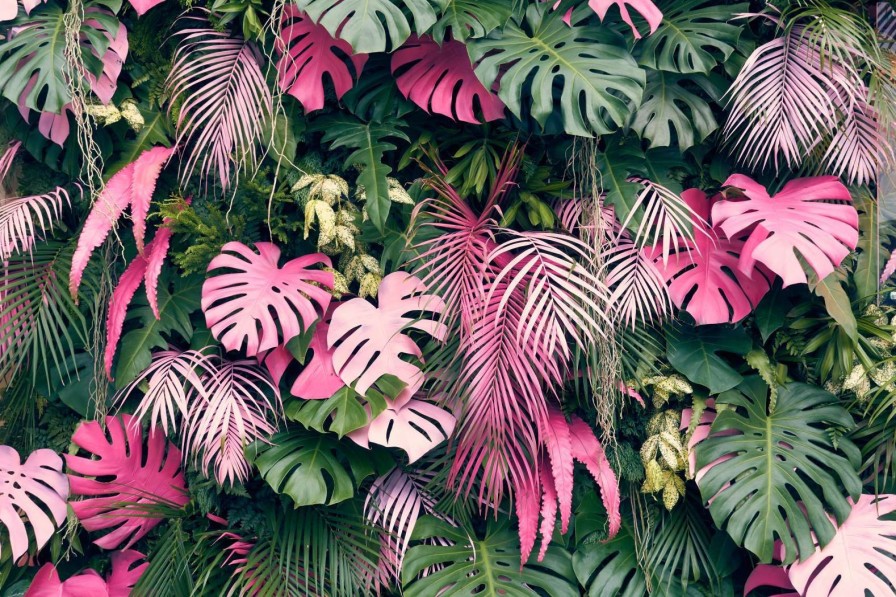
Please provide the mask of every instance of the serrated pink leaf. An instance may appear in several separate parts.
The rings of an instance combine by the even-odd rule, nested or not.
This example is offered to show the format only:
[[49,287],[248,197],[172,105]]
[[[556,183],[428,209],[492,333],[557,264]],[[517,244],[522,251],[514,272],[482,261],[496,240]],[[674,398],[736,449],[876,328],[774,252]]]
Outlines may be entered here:
[[139,16],[143,16],[147,12],[154,7],[164,2],[166,0],[128,0],[131,5]]
[[242,243],[230,242],[223,247],[221,253],[212,260],[207,271],[226,269],[234,273],[221,273],[210,277],[203,283],[201,304],[209,329],[227,350],[240,350],[245,344],[247,356],[255,356],[261,351],[266,351],[285,344],[311,326],[328,307],[331,297],[326,289],[333,289],[333,273],[310,268],[315,265],[331,266],[330,258],[319,252],[290,260],[281,268],[278,263],[281,252],[276,245],[266,242],[255,243],[257,253]]
[[895,579],[896,565],[893,558],[896,554],[896,521],[880,519],[896,510],[896,495],[883,495],[862,495],[853,506],[850,514],[830,542],[803,561],[792,564],[787,571],[789,579],[800,595],[822,595],[828,597],[849,597],[866,594],[877,595],[892,594],[891,582]]
[[133,162],[112,176],[94,203],[79,237],[77,246],[72,258],[72,267],[70,275],[69,288],[73,297],[77,297],[77,292],[84,271],[94,250],[102,244],[127,207],[131,206],[135,237],[138,247],[142,253],[145,221],[155,184],[163,166],[173,152],[174,148],[155,147],[145,151]]
[[281,57],[277,64],[278,84],[281,90],[294,97],[302,104],[306,113],[320,109],[324,106],[325,94],[324,77],[328,77],[332,84],[337,99],[341,99],[343,95],[353,87],[355,79],[359,76],[367,59],[367,54],[354,54],[350,44],[343,40],[333,38],[324,26],[315,23],[294,5],[290,4],[285,7],[282,18],[283,24],[281,35],[277,42],[277,50]]
[[144,447],[143,432],[138,422],[129,414],[118,417],[107,416],[105,432],[97,421],[84,422],[77,428],[71,440],[76,446],[99,458],[95,459],[68,454],[65,461],[73,474],[68,474],[72,495],[86,497],[69,503],[83,526],[90,532],[112,529],[109,533],[95,540],[96,545],[107,550],[122,546],[127,549],[163,520],[143,514],[138,509],[160,504],[177,507],[183,507],[189,500],[183,475],[180,470],[181,451],[167,440],[160,428],[149,431]]
[[668,260],[664,262],[662,246],[658,245],[646,248],[645,253],[662,275],[669,288],[669,295],[675,305],[691,314],[698,325],[739,322],[749,315],[769,289],[773,275],[760,264],[747,274],[739,268],[739,258],[745,242],[740,238],[727,239],[706,224],[709,219],[713,201],[698,189],[688,189],[680,195],[698,217],[692,217],[693,239],[680,238],[677,247],[673,248]]
[[496,94],[489,92],[476,76],[465,45],[459,41],[447,40],[440,45],[428,36],[419,37],[413,34],[399,49],[392,54],[391,67],[393,74],[397,73],[396,82],[403,95],[427,112],[443,115],[449,118],[475,124],[481,122],[476,113],[478,107],[485,122],[501,119],[504,115],[504,104]]
[[858,241],[858,216],[848,189],[834,176],[824,176],[795,179],[788,182],[778,194],[771,198],[764,187],[746,176],[735,173],[723,185],[742,189],[747,197],[742,200],[720,200],[712,206],[712,221],[729,239],[746,238],[739,260],[739,270],[750,276],[758,261],[780,276],[784,286],[807,282],[807,277],[798,256],[802,257],[820,280],[828,276],[856,246]]
[[147,299],[156,319],[160,318],[157,297],[157,286],[163,263],[168,251],[172,234],[172,229],[163,227],[158,230],[154,238],[147,247],[144,255],[137,255],[121,276],[110,300],[107,319],[107,334],[104,361],[105,371],[110,380],[113,360],[121,335],[128,307],[139,285],[145,280]]
[[147,557],[141,553],[134,550],[115,551],[110,555],[111,565],[111,572],[106,580],[108,597],[128,597],[150,563],[146,562],[134,565]]
[[456,422],[455,416],[433,404],[413,399],[397,409],[388,408],[377,416],[368,426],[368,441],[388,447],[400,448],[408,454],[410,464],[414,462],[448,438],[453,433]]
[[327,347],[327,336],[329,329],[329,317],[318,322],[308,348],[313,354],[311,358],[300,373],[291,388],[291,395],[305,399],[325,399],[330,397],[346,385],[336,372],[333,363],[333,351]]
[[607,511],[609,520],[609,538],[615,536],[621,526],[620,495],[618,480],[609,462],[601,445],[590,426],[574,415],[569,425],[571,437],[571,446],[573,457],[578,461],[585,465],[600,489],[602,500]]
[[[542,520],[540,532],[542,538],[537,560],[542,561],[546,553],[555,529],[558,509],[558,494],[554,484],[554,479],[546,466],[546,462],[539,470],[539,474],[541,482],[542,504],[540,515]],[[567,532],[564,528],[563,533]]]
[[37,549],[41,549],[53,535],[57,526],[64,522],[67,511],[66,502],[69,492],[68,482],[62,470],[62,458],[50,449],[40,449],[31,453],[23,464],[17,451],[9,446],[0,446],[0,523],[5,527],[9,540],[12,561],[16,561],[29,550],[29,538],[26,523],[31,527]]
[[[574,467],[570,429],[564,414],[559,409],[550,408],[545,428],[540,430],[540,438],[549,459],[552,478],[551,488],[556,494],[555,499],[559,500],[559,509],[561,517],[561,529],[563,533],[567,532],[572,510],[573,473]],[[543,541],[550,541],[550,537],[543,536]],[[553,521],[550,529],[553,531]]]
[[589,0],[589,5],[602,21],[605,19],[607,13],[612,6],[617,6],[623,21],[631,27],[633,35],[636,39],[641,39],[641,34],[637,29],[628,10],[629,5],[647,21],[649,28],[649,34],[652,34],[659,26],[662,21],[663,14],[651,0]]
[[425,294],[427,288],[420,279],[400,271],[388,275],[381,281],[378,292],[378,307],[363,299],[353,299],[342,304],[334,311],[327,337],[327,345],[333,349],[333,366],[344,382],[363,395],[383,375],[392,374],[408,385],[419,383],[422,372],[419,366],[402,359],[401,354],[422,359],[422,352],[415,342],[403,331],[410,328],[425,332],[438,340],[444,340],[447,330],[444,324],[417,316],[417,312],[441,313],[446,305],[437,295]]
[[538,489],[538,485],[533,477],[537,473],[531,469],[528,474],[513,481],[515,508],[518,520],[521,556],[521,566],[527,562],[535,545],[540,509],[540,493]]

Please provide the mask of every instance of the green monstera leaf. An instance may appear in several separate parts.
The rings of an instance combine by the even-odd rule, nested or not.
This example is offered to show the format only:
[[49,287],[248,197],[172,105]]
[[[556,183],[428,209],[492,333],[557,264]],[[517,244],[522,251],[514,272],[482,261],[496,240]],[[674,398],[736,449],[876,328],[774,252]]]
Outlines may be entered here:
[[348,441],[339,441],[336,436],[303,429],[295,429],[275,434],[269,443],[257,443],[247,448],[247,457],[256,465],[265,481],[278,493],[285,493],[293,499],[297,507],[322,504],[331,505],[350,499],[355,493],[357,486],[368,476],[382,471],[375,452],[367,451]]
[[650,147],[668,147],[676,140],[679,149],[683,151],[701,142],[720,126],[707,100],[700,93],[701,89],[711,100],[719,102],[725,90],[718,78],[699,75],[684,76],[661,71],[649,71],[643,102],[636,112],[632,127],[638,134],[650,141]]
[[833,539],[836,529],[829,516],[833,516],[841,525],[852,511],[848,498],[856,499],[862,492],[862,484],[856,471],[861,459],[859,450],[847,437],[832,438],[831,428],[849,429],[854,425],[850,414],[840,406],[836,397],[820,388],[800,383],[791,383],[779,388],[774,410],[769,413],[768,388],[760,378],[750,377],[734,390],[722,394],[715,399],[719,413],[712,424],[710,436],[696,446],[697,483],[716,525],[727,532],[736,543],[750,550],[764,562],[772,561],[776,540],[783,542],[784,563],[806,558],[816,551],[816,541],[823,546]]
[[429,34],[437,41],[442,42],[449,36],[455,40],[463,42],[470,38],[478,38],[486,36],[492,31],[502,26],[511,16],[513,9],[511,3],[506,0],[446,0],[440,17]]
[[563,21],[564,10],[552,11],[550,2],[529,4],[522,28],[510,21],[500,32],[495,31],[489,37],[470,41],[468,51],[476,66],[476,75],[489,89],[500,80],[498,95],[517,118],[531,117],[543,128],[552,116],[558,117],[563,129],[572,135],[587,136],[609,133],[622,127],[634,108],[640,104],[646,77],[626,48],[621,38],[605,28],[592,25],[578,26],[585,12],[574,11],[570,27]]
[[590,597],[639,597],[648,593],[646,577],[639,565],[635,541],[630,529],[628,520],[622,526],[619,533],[611,540],[604,542],[595,539],[578,547],[573,555],[573,566],[576,577],[584,589],[584,594]]
[[739,384],[743,378],[719,353],[726,353],[743,356],[751,350],[753,344],[744,329],[740,327],[716,326],[690,326],[680,325],[667,328],[667,357],[671,365],[691,381],[706,386],[713,395],[728,390]]
[[686,0],[667,3],[663,6],[663,20],[658,29],[640,43],[640,64],[653,69],[681,73],[709,73],[717,64],[725,62],[734,51],[743,27],[729,22],[735,14],[748,12],[749,4],[720,5],[706,0]]
[[[505,516],[498,523],[490,518],[484,538],[478,538],[475,533],[452,526],[447,522],[431,516],[418,518],[411,540],[439,539],[440,543],[417,545],[407,552],[401,574],[405,597],[427,597],[439,595],[503,595],[509,597],[524,597],[542,595],[557,597],[575,597],[580,594],[574,584],[570,554],[556,545],[550,545],[542,562],[522,564],[519,541],[516,533],[509,528]],[[428,575],[419,576],[429,569]]]
[[[64,10],[57,5],[51,4],[29,15],[21,14],[14,25],[21,27],[16,34],[8,38],[0,49],[0,89],[3,95],[12,102],[39,112],[45,111],[59,114],[71,99],[66,79]],[[111,36],[118,32],[120,24],[115,15],[99,7],[107,7],[116,12],[120,6],[120,0],[86,3],[86,17],[82,23],[80,35],[82,48],[81,55],[86,70],[95,77],[99,77],[103,70],[102,56],[106,54],[111,42]]]
[[[299,0],[296,5],[314,21],[327,29],[332,35],[349,43],[355,53],[369,53],[396,50],[413,32],[422,33],[428,30],[437,20],[435,8],[428,0],[367,0],[363,2],[354,2],[343,0]],[[412,14],[414,24],[413,29],[405,12]]]

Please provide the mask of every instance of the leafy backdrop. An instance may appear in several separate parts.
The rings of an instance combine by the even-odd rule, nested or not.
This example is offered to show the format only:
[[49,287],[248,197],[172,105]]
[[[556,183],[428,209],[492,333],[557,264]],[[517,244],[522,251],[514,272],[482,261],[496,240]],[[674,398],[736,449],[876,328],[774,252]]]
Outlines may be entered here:
[[1,0],[0,5],[0,264],[0,583],[4,595],[672,595],[886,595],[895,593],[896,310],[889,299],[896,260],[882,177],[893,167],[895,14],[889,2],[645,0],[208,0]]

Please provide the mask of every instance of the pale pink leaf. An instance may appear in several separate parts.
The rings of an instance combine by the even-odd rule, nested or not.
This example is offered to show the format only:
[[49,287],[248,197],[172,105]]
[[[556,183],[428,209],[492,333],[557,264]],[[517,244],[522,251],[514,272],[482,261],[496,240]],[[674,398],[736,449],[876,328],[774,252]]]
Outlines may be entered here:
[[142,429],[130,414],[106,418],[106,432],[97,421],[83,422],[71,437],[74,444],[98,459],[68,454],[65,461],[73,474],[69,475],[72,495],[85,496],[83,500],[72,501],[71,506],[84,527],[91,532],[113,529],[93,542],[101,548],[112,549],[122,546],[127,549],[163,520],[143,513],[139,509],[160,504],[182,508],[189,500],[183,475],[180,470],[181,451],[166,440],[162,430],[154,429],[149,432],[145,447]]
[[146,261],[145,288],[149,305],[156,319],[160,319],[160,314],[158,306],[158,282],[170,245],[171,238],[173,234],[172,228],[162,227],[157,230],[154,240],[146,247],[145,257]]
[[665,262],[663,258],[663,248],[657,245],[647,248],[644,252],[652,261],[668,285],[670,298],[677,307],[685,310],[693,316],[698,325],[739,322],[751,313],[768,291],[773,277],[763,266],[758,265],[750,272],[746,273],[739,269],[739,258],[745,242],[737,237],[730,240],[719,234],[707,225],[713,201],[700,190],[690,188],[681,195],[697,216],[692,221],[694,232],[692,239],[681,239]]
[[626,231],[620,231],[612,243],[608,243],[603,249],[602,255],[606,276],[606,284],[611,288],[607,307],[627,326],[633,328],[640,322],[650,323],[659,322],[666,318],[672,310],[672,301],[662,275],[648,252],[643,251],[632,239]]
[[219,273],[208,278],[203,285],[201,305],[209,328],[227,350],[239,350],[244,346],[248,357],[284,344],[308,329],[328,307],[331,297],[327,290],[333,287],[333,273],[310,268],[315,265],[332,266],[329,257],[319,253],[298,257],[279,267],[280,249],[272,243],[260,242],[255,244],[258,253],[239,242],[230,242],[223,247],[221,253],[210,262],[208,272],[226,268],[233,273]]
[[17,451],[9,446],[0,446],[0,523],[5,527],[11,550],[11,560],[15,561],[28,552],[29,540],[26,523],[31,527],[37,549],[42,548],[53,535],[57,526],[65,521],[67,511],[66,502],[69,492],[68,480],[62,470],[62,458],[50,449],[39,449],[31,453],[23,464]]
[[609,462],[601,445],[590,426],[574,415],[569,424],[571,439],[571,446],[573,457],[584,465],[596,482],[601,491],[601,497],[608,514],[609,522],[609,537],[613,538],[619,530],[621,524],[620,501],[620,491],[617,478]]
[[18,13],[18,0],[0,0],[0,22],[14,20]]
[[115,551],[110,555],[111,565],[111,571],[106,580],[108,597],[128,597],[149,564],[148,562],[137,563],[147,557],[136,550]]
[[201,379],[201,390],[191,394],[192,401],[186,420],[184,439],[193,460],[204,474],[213,468],[217,482],[222,485],[228,482],[244,481],[249,477],[250,468],[244,453],[246,446],[256,440],[264,441],[277,430],[276,423],[282,416],[282,404],[279,391],[254,360],[230,361],[219,359],[207,359]]
[[881,519],[886,515],[896,511],[896,495],[862,495],[854,505],[847,519],[838,529],[833,539],[806,559],[791,565],[788,570],[789,579],[800,595],[835,597],[850,597],[869,593],[873,595],[887,595],[893,592],[891,584],[896,578],[893,574],[896,569],[896,521]]
[[164,2],[166,0],[129,0],[129,2],[139,16],[143,15],[151,9],[156,6]]
[[408,454],[410,464],[414,462],[448,438],[453,433],[456,421],[452,414],[433,404],[413,399],[397,409],[388,408],[378,415],[368,426],[368,438],[370,442],[389,447],[400,448]]
[[896,250],[894,250],[887,261],[883,270],[881,274],[880,281],[881,284],[885,284],[896,271]]
[[[426,111],[473,124],[501,119],[504,114],[504,104],[496,94],[489,92],[476,76],[465,45],[459,41],[447,40],[440,45],[428,36],[420,37],[413,35],[392,55],[391,68],[399,89],[404,96]],[[482,119],[477,116],[477,110],[481,111]]]
[[25,10],[26,14],[30,14],[31,10],[32,10],[39,5],[47,1],[45,0],[20,0]]
[[53,191],[43,195],[7,198],[0,205],[0,261],[6,261],[15,253],[29,253],[34,246],[35,240],[42,239],[46,233],[61,219],[63,208],[71,205],[70,197],[63,188],[59,187]]
[[142,248],[145,220],[155,183],[165,163],[173,152],[174,148],[155,147],[142,153],[136,160],[112,176],[95,201],[79,236],[78,243],[72,259],[69,287],[72,296],[76,297],[83,273],[94,250],[102,244],[127,207],[131,207],[138,247]]
[[764,187],[746,176],[735,173],[723,185],[743,189],[746,199],[717,201],[712,208],[712,221],[729,239],[746,238],[738,263],[740,271],[750,276],[756,267],[757,260],[782,278],[784,286],[807,282],[807,277],[799,258],[803,258],[819,279],[827,277],[858,244],[858,215],[853,205],[849,191],[836,177],[826,176],[795,179],[788,182],[778,194],[771,198]]
[[409,328],[420,330],[439,340],[444,340],[447,331],[444,324],[420,317],[418,313],[440,314],[446,304],[437,295],[425,294],[426,288],[420,279],[400,271],[387,275],[380,283],[378,294],[378,307],[359,297],[343,303],[334,311],[327,337],[327,344],[333,349],[333,366],[344,382],[363,395],[383,375],[392,374],[410,386],[418,382],[422,372],[418,366],[402,359],[402,354],[422,359],[422,352],[415,342],[403,331]]
[[204,397],[208,394],[202,379],[216,366],[214,358],[196,350],[179,351],[168,350],[154,353],[152,363],[149,367],[138,375],[136,379],[115,396],[115,403],[122,406],[138,389],[144,393],[134,413],[135,420],[144,421],[148,416],[151,429],[161,426],[165,434],[177,432],[177,417],[187,418],[190,404],[196,395]]
[[411,475],[399,468],[395,468],[390,472],[376,479],[372,484],[365,500],[364,509],[365,519],[370,524],[381,528],[386,532],[381,535],[381,553],[383,557],[381,564],[386,566],[388,574],[398,579],[404,557],[410,544],[411,536],[418,518],[425,509],[431,510],[433,505],[432,498],[428,499]]
[[277,64],[279,89],[296,98],[302,105],[307,113],[323,108],[325,99],[325,77],[329,78],[338,100],[353,87],[355,79],[359,76],[367,59],[367,54],[354,54],[350,45],[345,41],[332,37],[326,28],[312,21],[294,5],[289,4],[284,8],[282,32],[276,47],[281,56]]
[[604,20],[609,9],[614,5],[618,7],[622,19],[631,27],[633,35],[637,40],[642,37],[635,25],[628,9],[630,7],[640,14],[647,22],[649,26],[649,34],[652,34],[659,26],[662,21],[663,14],[651,0],[589,0],[589,5],[602,21]]

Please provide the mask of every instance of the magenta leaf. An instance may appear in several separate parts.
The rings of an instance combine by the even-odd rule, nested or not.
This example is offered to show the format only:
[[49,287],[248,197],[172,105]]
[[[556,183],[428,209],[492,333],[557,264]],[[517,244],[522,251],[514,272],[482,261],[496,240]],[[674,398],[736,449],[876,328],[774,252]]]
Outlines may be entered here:
[[418,317],[417,313],[441,314],[446,303],[436,295],[424,294],[427,288],[420,279],[400,271],[387,275],[380,283],[378,294],[378,307],[360,298],[343,303],[334,311],[327,337],[328,345],[333,349],[333,366],[343,381],[354,388],[358,393],[364,395],[379,378],[388,374],[394,375],[409,386],[419,383],[422,372],[419,366],[402,359],[401,354],[422,359],[422,352],[411,337],[402,332],[408,328],[420,330],[439,340],[444,340],[447,331],[444,324]]
[[153,240],[147,245],[145,254],[136,256],[119,279],[109,303],[107,322],[107,334],[104,358],[104,365],[107,376],[111,379],[111,371],[113,360],[122,331],[128,307],[140,283],[145,280],[147,296],[155,317],[159,319],[157,295],[157,285],[163,263],[168,251],[172,232],[170,228],[160,228]]
[[337,100],[353,87],[355,79],[359,76],[367,59],[367,54],[354,54],[348,42],[332,37],[325,27],[315,23],[294,5],[289,4],[284,8],[282,33],[276,45],[281,57],[277,64],[278,84],[281,90],[294,97],[302,104],[306,113],[320,109],[324,106],[325,94],[324,77],[328,76],[333,86]]
[[143,16],[147,12],[154,7],[164,2],[166,0],[128,0],[131,5],[139,16]]
[[57,526],[65,522],[67,510],[66,501],[69,494],[68,480],[62,470],[63,463],[59,455],[48,449],[40,449],[31,453],[23,464],[17,451],[10,446],[0,446],[0,523],[5,527],[11,548],[13,562],[28,552],[29,538],[26,523],[31,527],[37,550],[41,549],[53,535]]
[[73,474],[69,474],[72,495],[84,496],[85,499],[70,502],[72,508],[84,527],[90,532],[113,529],[93,542],[101,548],[112,549],[122,546],[127,549],[163,520],[146,513],[146,509],[155,505],[183,507],[189,500],[183,475],[180,471],[181,452],[174,445],[168,442],[160,429],[150,430],[144,447],[143,433],[137,421],[130,415],[106,418],[106,432],[97,421],[83,422],[72,436],[72,442],[98,459],[67,454],[66,463]]
[[[393,74],[397,73],[396,82],[402,94],[426,111],[473,124],[501,119],[504,114],[504,103],[494,94],[489,92],[475,75],[466,46],[459,41],[447,40],[440,45],[429,37],[411,36],[392,56],[391,66]],[[477,109],[481,110],[482,120],[477,117]]]
[[229,350],[239,350],[245,345],[246,356],[255,356],[259,353],[283,345],[309,328],[328,307],[331,297],[327,290],[333,287],[333,274],[319,269],[310,269],[315,265],[332,266],[329,257],[319,253],[303,256],[289,261],[282,268],[277,265],[281,251],[275,244],[264,242],[255,243],[258,254],[242,243],[230,242],[223,247],[221,253],[210,262],[208,272],[225,268],[233,273],[221,273],[208,278],[203,285],[201,305],[206,317],[206,322],[215,337]]
[[143,236],[145,232],[145,220],[158,177],[163,167],[173,152],[174,148],[155,147],[145,151],[133,162],[114,175],[94,202],[80,235],[72,260],[69,287],[72,296],[76,297],[83,273],[94,250],[102,244],[125,210],[130,206],[136,240],[139,251],[143,253]]
[[896,495],[862,495],[854,505],[847,519],[837,530],[832,540],[809,557],[790,566],[788,570],[789,579],[799,594],[804,595],[884,595],[892,593],[894,562],[896,555],[896,521],[881,519],[886,515],[896,511]]
[[778,194],[771,198],[764,187],[746,176],[735,173],[723,185],[743,189],[745,200],[727,199],[715,203],[712,208],[712,222],[730,239],[746,238],[738,263],[739,270],[750,277],[758,261],[780,276],[784,286],[807,282],[807,277],[798,257],[802,257],[820,280],[826,278],[856,246],[858,241],[858,216],[848,189],[834,176],[824,176],[795,179],[788,182]]
[[609,538],[615,536],[621,526],[620,499],[620,492],[617,478],[609,462],[601,445],[590,426],[574,415],[570,422],[571,446],[572,454],[575,460],[583,464],[594,479],[601,491],[602,500],[607,512],[609,520]]
[[89,569],[62,582],[55,566],[48,562],[41,567],[25,594],[25,597],[106,597],[108,593],[107,584],[97,572]]
[[143,554],[134,550],[115,551],[110,555],[111,565],[111,572],[106,580],[107,588],[109,597],[128,597],[149,564],[148,562],[137,563],[146,558]]
[[[746,580],[743,593],[744,597],[748,597],[753,590],[762,587],[771,587],[793,591],[794,588],[788,577],[786,569],[780,566],[768,564],[760,564],[755,567]],[[790,592],[786,593],[777,593],[774,597],[799,597],[800,594],[795,592]]]
[[[330,326],[329,321],[330,317],[318,321],[308,348],[313,354],[312,358],[305,366],[294,382],[291,389],[291,395],[305,399],[325,399],[330,397],[346,385],[336,372],[333,362],[333,351],[327,347],[327,337]],[[333,310],[332,303],[328,312]]]
[[681,239],[664,263],[662,246],[657,245],[647,248],[645,252],[668,284],[670,298],[677,307],[685,310],[693,316],[698,325],[728,323],[735,323],[745,318],[769,290],[773,276],[761,265],[746,273],[739,269],[739,257],[744,246],[744,240],[736,238],[729,240],[707,225],[713,201],[700,190],[690,189],[682,193],[682,197],[697,216],[692,218],[694,234],[692,239]]
[[612,6],[617,6],[623,21],[631,27],[633,35],[636,39],[640,39],[641,35],[633,22],[631,14],[629,12],[628,7],[630,6],[642,16],[647,22],[649,26],[649,33],[653,33],[659,26],[662,21],[663,14],[651,0],[589,0],[589,5],[602,21],[605,19],[607,13]]

